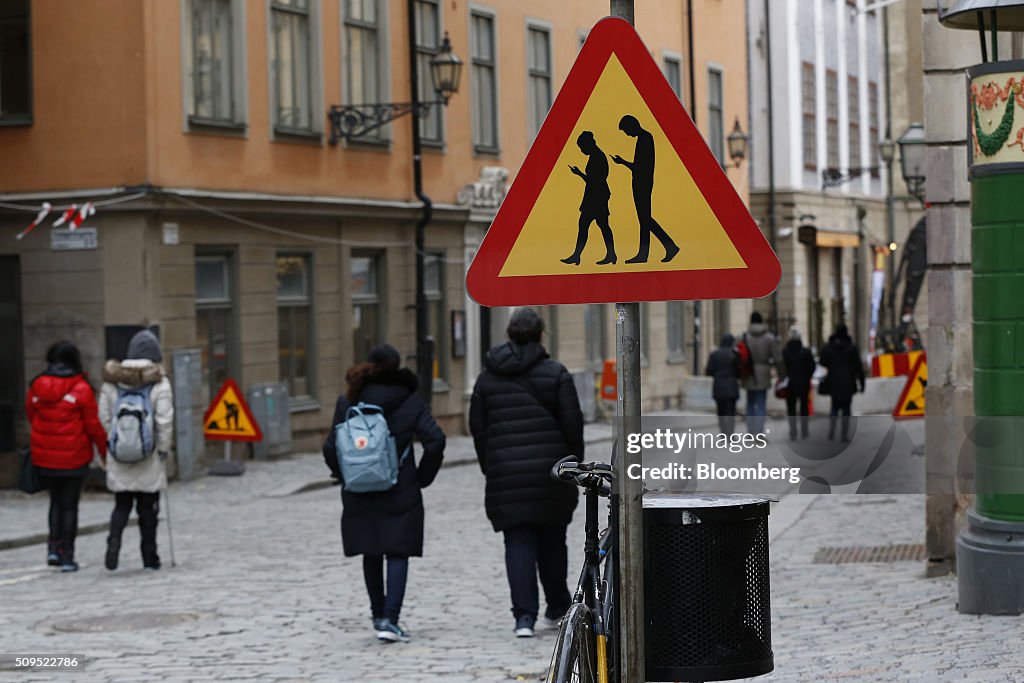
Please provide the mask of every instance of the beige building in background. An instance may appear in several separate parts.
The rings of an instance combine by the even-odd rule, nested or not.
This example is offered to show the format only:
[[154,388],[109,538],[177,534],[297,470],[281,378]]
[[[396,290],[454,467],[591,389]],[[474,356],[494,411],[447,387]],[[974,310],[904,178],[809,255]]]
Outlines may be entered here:
[[[77,342],[94,383],[104,358],[116,354],[131,331],[148,325],[158,330],[169,367],[195,349],[200,366],[194,382],[181,373],[174,380],[181,394],[179,438],[195,464],[201,461],[201,409],[225,377],[233,377],[245,391],[275,382],[286,385],[292,448],[317,448],[328,428],[346,370],[374,344],[389,341],[414,363],[414,225],[421,212],[412,190],[410,117],[401,118],[357,142],[329,144],[328,106],[409,100],[406,3],[395,0],[110,0],[84,3],[8,0],[0,5],[0,26],[5,33],[0,93],[0,286],[0,450],[11,464],[14,446],[28,442],[21,406],[25,383],[43,368],[46,346],[63,337]],[[504,177],[510,183],[589,30],[607,8],[591,2],[416,0],[420,81],[429,85],[426,65],[446,34],[465,63],[459,93],[422,120],[424,188],[435,204],[427,232],[427,296],[436,351],[433,409],[448,430],[459,432],[484,345],[502,340],[504,311],[484,315],[465,295],[464,273],[503,193]],[[737,118],[747,131],[746,66],[742,0],[693,0],[694,64],[689,63],[687,2],[637,5],[636,27],[685,103],[693,80],[697,124],[725,163],[724,138]],[[645,404],[659,408],[679,404],[684,375],[693,367],[693,305],[681,303],[644,304]],[[573,371],[583,392],[592,391],[603,360],[614,356],[613,305],[547,307],[552,352]],[[90,201],[97,209],[76,235],[50,231],[56,212],[23,240],[14,239],[46,201],[59,208]],[[705,307],[705,329],[726,310],[732,328],[747,314],[742,303],[726,308]],[[727,171],[745,199],[746,169]],[[708,28],[727,25],[737,38],[717,41]],[[594,415],[597,407],[593,393],[584,397]]]

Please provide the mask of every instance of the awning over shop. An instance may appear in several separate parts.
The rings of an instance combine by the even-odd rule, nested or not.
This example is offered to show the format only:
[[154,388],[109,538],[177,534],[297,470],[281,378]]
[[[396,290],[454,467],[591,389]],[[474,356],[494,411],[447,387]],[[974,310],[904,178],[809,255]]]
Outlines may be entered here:
[[838,230],[831,230],[806,225],[798,227],[798,239],[800,243],[822,247],[840,248],[847,247],[858,247],[860,243],[860,237],[857,233]]

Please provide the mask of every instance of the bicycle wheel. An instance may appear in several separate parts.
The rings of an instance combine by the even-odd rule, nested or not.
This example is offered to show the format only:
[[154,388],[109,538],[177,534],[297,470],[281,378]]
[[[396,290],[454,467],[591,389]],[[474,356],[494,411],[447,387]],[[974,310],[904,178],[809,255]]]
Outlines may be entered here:
[[590,607],[577,603],[571,606],[562,620],[548,672],[547,683],[597,683],[596,660],[596,649],[594,640],[593,615]]

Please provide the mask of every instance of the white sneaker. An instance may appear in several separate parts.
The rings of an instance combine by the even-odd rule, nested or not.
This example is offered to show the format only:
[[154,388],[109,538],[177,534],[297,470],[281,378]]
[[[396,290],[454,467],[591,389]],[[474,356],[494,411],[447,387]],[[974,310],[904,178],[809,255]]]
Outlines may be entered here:
[[516,619],[516,627],[514,633],[517,638],[531,638],[535,636],[534,627],[534,619],[528,616],[524,616]]
[[557,630],[560,625],[560,619],[551,619],[544,615],[541,615],[538,619],[535,625],[535,630],[539,631],[552,630]]

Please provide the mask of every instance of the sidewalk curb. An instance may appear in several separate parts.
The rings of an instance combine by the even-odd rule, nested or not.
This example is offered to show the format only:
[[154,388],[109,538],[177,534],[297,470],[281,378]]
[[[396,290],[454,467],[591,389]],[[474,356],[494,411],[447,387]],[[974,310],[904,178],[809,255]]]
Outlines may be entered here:
[[[46,543],[48,539],[48,533],[42,532],[21,537],[0,539],[0,551],[9,550],[27,546]],[[79,526],[77,532],[77,536],[81,536],[104,532],[109,530],[110,526],[109,521],[88,524]],[[133,517],[128,520],[127,526],[132,527],[137,525],[137,519]]]

